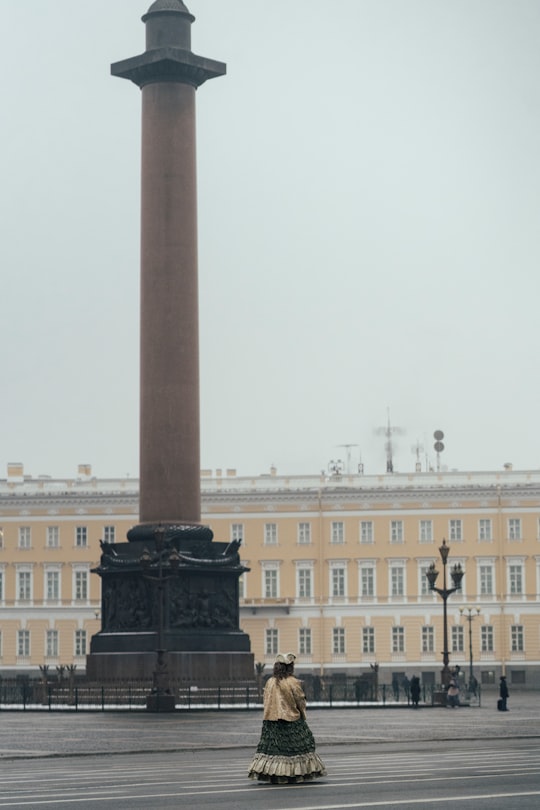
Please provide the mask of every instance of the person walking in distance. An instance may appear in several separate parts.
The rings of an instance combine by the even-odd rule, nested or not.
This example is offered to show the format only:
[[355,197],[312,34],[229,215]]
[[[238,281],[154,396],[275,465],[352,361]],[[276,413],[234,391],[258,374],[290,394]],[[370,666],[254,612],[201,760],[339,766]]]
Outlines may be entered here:
[[265,685],[263,699],[264,706],[262,731],[256,753],[249,767],[248,777],[261,781],[281,784],[301,782],[321,777],[326,774],[325,766],[315,751],[315,741],[306,721],[306,701],[301,683],[294,675],[294,663],[296,656],[292,653],[278,655],[275,660],[273,674]]
[[447,692],[447,700],[448,706],[452,708],[459,707],[459,687],[457,682],[453,677],[449,684]]
[[418,704],[420,699],[421,690],[421,686],[419,677],[414,674],[410,681],[410,694],[412,703],[414,708],[418,708]]
[[498,710],[503,711],[508,711],[507,704],[507,700],[509,696],[509,691],[507,685],[505,676],[501,676],[500,678],[499,693]]

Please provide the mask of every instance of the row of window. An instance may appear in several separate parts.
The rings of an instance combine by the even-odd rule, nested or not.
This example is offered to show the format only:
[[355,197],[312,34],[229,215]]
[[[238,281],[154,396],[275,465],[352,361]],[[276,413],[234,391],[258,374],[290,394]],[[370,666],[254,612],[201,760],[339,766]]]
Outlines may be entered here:
[[[46,658],[58,658],[60,654],[59,633],[57,630],[51,629],[46,631],[45,636],[45,640],[44,653]],[[30,658],[31,654],[31,634],[28,629],[17,630],[16,649],[18,658]],[[86,630],[75,630],[73,640],[73,652],[76,657],[81,657],[86,656],[87,650],[87,634]],[[0,631],[0,659],[2,656],[2,634]]]
[[[33,570],[21,568],[16,571],[16,584],[15,597],[17,601],[29,602],[33,600]],[[61,600],[61,574],[59,570],[44,570],[44,599],[51,601]],[[86,601],[89,597],[89,570],[74,570],[72,577],[72,598],[78,601]],[[5,573],[0,569],[0,601],[5,600],[5,587],[4,583]]]
[[[405,531],[404,520],[389,520],[388,535],[389,543],[405,543]],[[365,544],[373,544],[375,540],[375,526],[373,520],[360,520],[359,525],[359,542]],[[418,522],[418,542],[423,543],[430,543],[434,542],[433,520],[423,519]],[[459,519],[450,519],[448,523],[448,542],[460,542],[464,540],[463,521]],[[330,525],[330,534],[329,539],[332,544],[343,544],[346,540],[344,521],[332,521]],[[523,539],[521,518],[508,518],[507,523],[507,538],[511,541],[518,541]],[[493,541],[493,521],[487,518],[478,520],[478,541]],[[263,541],[265,545],[278,545],[278,523],[264,523],[263,530]],[[297,527],[297,544],[308,544],[312,543],[311,522],[298,522]],[[244,541],[244,524],[234,523],[231,527],[231,539]],[[537,536],[540,540],[540,518],[538,518],[538,527]]]
[[[492,625],[481,625],[479,635],[480,651],[484,653],[494,653],[494,629]],[[424,626],[421,631],[420,644],[421,653],[431,654],[436,652],[435,635],[435,628],[431,626]],[[333,627],[332,632],[332,638],[331,642],[333,655],[346,655],[346,629],[342,627]],[[405,628],[401,626],[391,627],[391,650],[393,654],[404,654],[406,649],[405,638]],[[361,642],[361,649],[364,654],[376,654],[376,632],[374,627],[369,626],[362,629]],[[298,650],[300,655],[312,655],[312,628],[304,627],[298,630]],[[275,628],[267,628],[265,632],[265,654],[269,656],[277,654],[280,648],[279,639],[279,630]],[[512,625],[510,629],[511,652],[524,652],[524,630],[523,625]],[[465,649],[464,627],[454,625],[451,629],[451,651],[455,653],[463,653]]]
[[[359,525],[359,542],[365,544],[373,544],[375,540],[375,526],[373,520],[360,520]],[[388,537],[390,543],[405,543],[404,520],[389,520]],[[418,521],[418,542],[423,543],[434,543],[433,520],[423,519]],[[333,544],[342,544],[346,542],[345,525],[344,521],[331,521],[329,541]],[[448,523],[448,542],[460,542],[464,540],[463,523],[462,519],[450,519]],[[507,539],[511,541],[523,540],[522,518],[508,518],[507,523]],[[493,541],[493,519],[478,519],[477,540],[482,541]],[[297,544],[310,544],[312,540],[312,526],[308,520],[297,523]],[[278,545],[278,523],[270,522],[263,525],[263,541],[265,545]],[[46,548],[58,548],[60,544],[60,526],[46,526],[45,544]],[[32,548],[32,526],[20,526],[18,530],[18,548]],[[88,526],[81,525],[74,528],[74,547],[88,547]],[[231,526],[231,539],[245,541],[244,524],[234,523]],[[103,526],[102,539],[106,542],[115,543],[115,525]],[[0,548],[3,544],[3,532],[0,527]],[[537,536],[540,540],[540,518],[538,518],[538,527]]]
[[[296,598],[309,599],[315,596],[315,580],[313,562],[300,561],[296,563]],[[359,597],[373,598],[377,596],[377,567],[375,562],[358,561],[358,593]],[[331,597],[348,597],[348,565],[343,562],[329,561],[329,572],[328,592]],[[280,598],[280,563],[273,561],[262,561],[262,596],[271,599]],[[388,571],[388,594],[393,597],[403,597],[407,595],[407,570],[404,564],[390,563]],[[495,596],[495,563],[480,564],[476,565],[477,579],[477,594],[483,596]],[[524,564],[520,562],[507,562],[507,594],[516,595],[524,595]],[[418,565],[418,579],[416,595],[426,596],[431,593],[426,575],[430,565],[427,561]],[[248,574],[241,579],[241,597],[246,598],[249,585]],[[466,593],[466,584],[463,578],[461,592]]]
[[[73,543],[75,547],[82,548],[88,547],[89,540],[88,527],[83,525],[74,527]],[[45,536],[45,546],[48,548],[60,548],[60,526],[47,526]],[[32,526],[20,526],[18,529],[18,548],[24,549],[28,549],[32,548]],[[115,542],[115,526],[111,525],[103,527],[103,541],[112,543]],[[0,527],[0,549],[4,544],[4,533]]]

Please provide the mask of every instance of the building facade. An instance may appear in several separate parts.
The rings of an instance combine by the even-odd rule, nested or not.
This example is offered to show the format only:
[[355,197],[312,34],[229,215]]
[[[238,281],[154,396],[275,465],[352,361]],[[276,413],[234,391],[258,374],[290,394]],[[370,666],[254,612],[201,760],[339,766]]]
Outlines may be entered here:
[[[256,661],[270,664],[278,650],[296,650],[298,670],[323,676],[333,673],[359,674],[377,663],[382,683],[401,675],[420,674],[426,684],[438,682],[443,659],[443,603],[429,588],[426,572],[434,562],[440,572],[437,586],[442,587],[443,568],[438,550],[444,537],[450,548],[448,567],[459,564],[464,571],[461,590],[448,597],[448,647],[452,664],[468,673],[472,657],[475,678],[486,684],[495,683],[503,671],[513,685],[540,688],[540,471],[469,472],[283,477],[273,469],[268,476],[238,477],[234,470],[201,473],[203,518],[219,541],[242,539],[242,560],[249,569],[241,581],[241,628],[249,634]],[[97,480],[85,464],[72,480],[26,477],[21,465],[9,465],[7,478],[0,483],[0,671],[28,671],[42,665],[76,664],[82,671],[91,635],[99,629],[100,603],[99,578],[90,572],[100,557],[99,539],[121,542],[138,518],[138,483],[135,479]]]

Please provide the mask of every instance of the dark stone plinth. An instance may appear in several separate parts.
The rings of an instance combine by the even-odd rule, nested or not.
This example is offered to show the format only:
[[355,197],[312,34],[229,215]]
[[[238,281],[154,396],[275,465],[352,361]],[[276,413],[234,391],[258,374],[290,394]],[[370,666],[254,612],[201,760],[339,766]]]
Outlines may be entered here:
[[156,649],[166,649],[170,678],[192,682],[198,680],[221,682],[228,680],[248,680],[253,678],[253,661],[249,637],[239,627],[238,579],[246,569],[239,560],[239,543],[214,542],[211,530],[203,526],[169,524],[162,526],[143,524],[128,532],[128,542],[111,544],[103,543],[100,564],[94,571],[102,578],[101,631],[93,636],[87,661],[87,675],[91,680],[140,679],[151,677],[156,661]]
[[149,694],[146,698],[146,707],[147,711],[159,713],[164,712],[170,713],[175,711],[175,699],[174,695],[168,694]]
[[[252,652],[182,652],[170,651],[167,655],[167,663],[168,675],[171,681],[202,686],[220,685],[254,680],[254,657]],[[109,681],[150,680],[154,677],[156,663],[156,652],[148,652],[114,653],[91,653],[87,658],[87,677],[90,681],[99,682]]]

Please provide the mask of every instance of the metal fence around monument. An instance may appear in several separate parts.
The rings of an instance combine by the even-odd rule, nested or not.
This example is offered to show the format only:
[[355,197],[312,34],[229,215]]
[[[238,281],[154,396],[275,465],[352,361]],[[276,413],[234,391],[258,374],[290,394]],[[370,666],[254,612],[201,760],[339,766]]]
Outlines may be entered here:
[[[29,678],[0,678],[0,711],[111,711],[138,711],[146,709],[146,697],[153,692],[151,680],[92,683],[79,679],[50,682]],[[320,681],[313,679],[306,680],[304,684],[308,705],[314,708],[351,708],[365,706],[394,707],[406,707],[412,704],[407,688],[397,691],[387,684],[378,685],[365,683],[356,678],[341,679]],[[170,681],[170,691],[175,697],[175,703],[177,711],[218,710],[262,710],[262,683],[243,683],[202,686]],[[435,687],[425,686],[422,691],[420,703],[425,706],[440,705],[440,692]],[[480,690],[475,696],[465,692],[461,698],[466,705],[480,705]]]

